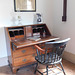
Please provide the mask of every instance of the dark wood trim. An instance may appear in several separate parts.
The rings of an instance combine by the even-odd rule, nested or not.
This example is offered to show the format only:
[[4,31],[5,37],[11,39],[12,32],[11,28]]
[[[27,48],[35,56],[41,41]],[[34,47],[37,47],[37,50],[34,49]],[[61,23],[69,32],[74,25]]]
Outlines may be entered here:
[[[20,12],[36,12],[36,0],[35,1],[35,10],[20,10]],[[17,12],[18,12],[16,9],[16,1],[14,0],[14,11]]]
[[62,21],[66,21],[67,17],[67,0],[64,0],[63,3],[63,12]]

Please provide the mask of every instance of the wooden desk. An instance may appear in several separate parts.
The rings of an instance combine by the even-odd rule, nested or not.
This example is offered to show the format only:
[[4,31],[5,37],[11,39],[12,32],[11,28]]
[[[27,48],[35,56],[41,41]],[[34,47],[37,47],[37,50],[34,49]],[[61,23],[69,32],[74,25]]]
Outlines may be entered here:
[[[34,25],[29,25],[21,26],[7,27],[5,28],[6,32],[5,31],[6,35],[7,49],[8,57],[8,61],[13,73],[16,73],[17,69],[20,69],[18,68],[28,65],[33,64],[37,61],[35,61],[36,51],[34,47],[35,44],[41,44],[41,46],[46,42],[51,41],[59,39],[53,36],[51,36],[51,34],[46,25],[47,24],[36,24]],[[29,37],[34,37],[35,36],[40,36],[41,39],[38,41],[34,41],[26,39]],[[45,32],[45,36],[43,36],[44,30]]]
[[46,37],[40,37],[42,38],[38,41],[34,41],[23,38],[19,39],[20,40],[13,41],[13,45],[17,48],[20,48],[30,46],[37,44],[39,44],[51,41],[59,39],[59,38],[52,36],[48,36]]

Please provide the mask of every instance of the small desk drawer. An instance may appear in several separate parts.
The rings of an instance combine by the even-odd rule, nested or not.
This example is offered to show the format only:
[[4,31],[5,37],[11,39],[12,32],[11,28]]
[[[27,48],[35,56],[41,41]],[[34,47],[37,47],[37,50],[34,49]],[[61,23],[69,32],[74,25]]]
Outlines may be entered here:
[[14,58],[22,56],[31,54],[36,53],[36,50],[31,47],[25,47],[27,48],[18,49],[14,51],[13,52],[13,56]]
[[23,57],[17,58],[14,59],[14,66],[18,66],[23,65],[29,63],[35,62],[36,61],[35,58],[34,54],[26,56]]

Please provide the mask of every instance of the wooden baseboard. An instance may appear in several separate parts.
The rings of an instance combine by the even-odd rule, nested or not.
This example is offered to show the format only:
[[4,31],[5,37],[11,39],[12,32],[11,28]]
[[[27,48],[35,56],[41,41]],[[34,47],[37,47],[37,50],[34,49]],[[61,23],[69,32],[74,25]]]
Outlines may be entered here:
[[69,53],[71,52],[64,51],[63,56],[63,58],[75,64],[75,54]]

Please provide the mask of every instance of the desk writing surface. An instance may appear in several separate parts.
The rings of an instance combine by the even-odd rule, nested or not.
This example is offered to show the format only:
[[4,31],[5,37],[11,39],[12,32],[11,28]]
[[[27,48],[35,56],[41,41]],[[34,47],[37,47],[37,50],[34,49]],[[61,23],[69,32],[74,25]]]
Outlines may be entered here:
[[50,41],[56,40],[60,38],[58,38],[53,36],[48,36],[46,37],[40,37],[42,38],[38,41],[34,41],[23,38],[18,40],[13,41],[13,43],[17,49],[18,48],[25,47],[37,44],[44,43]]

